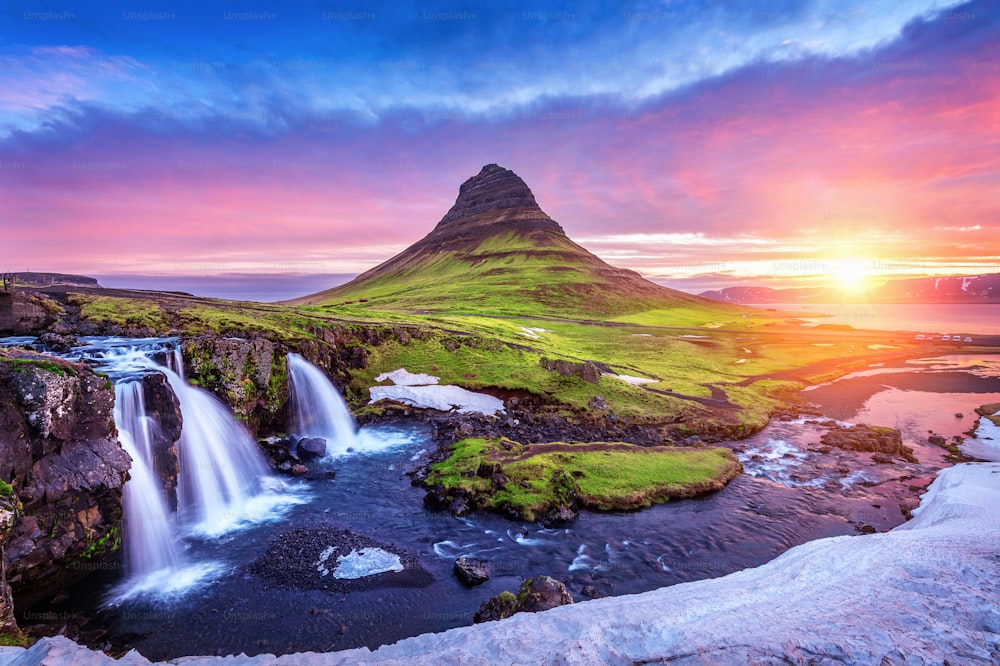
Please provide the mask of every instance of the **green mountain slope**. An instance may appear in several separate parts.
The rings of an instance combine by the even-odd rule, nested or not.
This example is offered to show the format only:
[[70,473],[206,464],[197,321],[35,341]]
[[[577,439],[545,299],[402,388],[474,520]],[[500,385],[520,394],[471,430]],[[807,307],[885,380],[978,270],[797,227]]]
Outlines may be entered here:
[[334,307],[350,302],[352,306],[381,311],[471,313],[509,315],[544,315],[575,318],[606,319],[654,310],[704,310],[708,313],[732,308],[654,284],[633,271],[612,267],[571,240],[559,225],[540,209],[526,183],[513,172],[491,163],[462,185],[455,204],[428,235],[396,256],[341,286],[293,301],[294,304]]

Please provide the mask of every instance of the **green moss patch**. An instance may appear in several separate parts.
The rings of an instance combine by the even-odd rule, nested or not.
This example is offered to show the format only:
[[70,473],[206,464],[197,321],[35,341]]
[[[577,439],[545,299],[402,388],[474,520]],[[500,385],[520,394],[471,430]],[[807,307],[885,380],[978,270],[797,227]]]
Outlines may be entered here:
[[467,439],[455,443],[450,458],[432,466],[424,484],[429,487],[440,486],[446,496],[463,496],[471,499],[473,507],[516,515],[531,521],[563,506],[573,509],[583,507],[601,510],[632,510],[677,498],[689,497],[718,490],[743,470],[728,448],[642,447],[625,443],[556,443],[525,445],[501,438],[497,439]]

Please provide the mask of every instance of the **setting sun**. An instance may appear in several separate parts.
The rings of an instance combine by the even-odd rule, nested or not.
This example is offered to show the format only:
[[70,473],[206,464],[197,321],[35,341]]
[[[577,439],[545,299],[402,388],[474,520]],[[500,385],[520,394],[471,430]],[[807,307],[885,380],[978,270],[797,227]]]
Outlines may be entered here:
[[867,269],[872,263],[855,259],[851,260],[840,260],[835,262],[830,274],[832,281],[840,291],[855,294],[863,292],[871,286],[870,276]]

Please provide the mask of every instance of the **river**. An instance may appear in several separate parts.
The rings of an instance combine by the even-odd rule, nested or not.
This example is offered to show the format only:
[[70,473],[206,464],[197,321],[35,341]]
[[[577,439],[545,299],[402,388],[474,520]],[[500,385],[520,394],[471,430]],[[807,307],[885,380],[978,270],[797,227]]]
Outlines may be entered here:
[[[85,618],[83,636],[95,647],[135,648],[152,660],[192,654],[275,653],[383,645],[410,636],[469,624],[482,601],[505,590],[516,590],[523,578],[546,574],[563,581],[578,603],[592,596],[631,594],[692,580],[716,577],[769,561],[795,545],[823,537],[858,534],[862,529],[888,530],[904,521],[901,505],[915,507],[917,493],[945,463],[945,451],[926,442],[928,429],[951,437],[974,425],[974,407],[1000,400],[1000,382],[994,357],[969,356],[906,364],[896,369],[874,368],[810,392],[826,415],[846,421],[862,420],[904,427],[904,441],[914,447],[919,463],[874,464],[869,454],[816,450],[824,428],[816,418],[774,422],[753,438],[729,444],[739,455],[747,472],[710,497],[673,502],[626,514],[583,511],[573,524],[556,529],[485,514],[461,519],[424,509],[422,490],[412,486],[406,473],[420,466],[435,445],[426,426],[419,423],[361,428],[359,438],[379,445],[313,464],[309,477],[285,480],[292,501],[218,537],[187,533],[182,541],[186,559],[203,564],[214,574],[178,594],[119,595],[126,574],[122,562],[107,562],[91,577],[48,605],[24,613],[23,624],[45,618]],[[334,593],[277,584],[251,572],[251,564],[266,554],[272,542],[290,529],[343,527],[408,553],[426,574],[404,585]],[[494,577],[480,587],[466,588],[452,573],[453,560],[461,554],[490,559]],[[909,410],[898,404],[919,387],[922,398]]]

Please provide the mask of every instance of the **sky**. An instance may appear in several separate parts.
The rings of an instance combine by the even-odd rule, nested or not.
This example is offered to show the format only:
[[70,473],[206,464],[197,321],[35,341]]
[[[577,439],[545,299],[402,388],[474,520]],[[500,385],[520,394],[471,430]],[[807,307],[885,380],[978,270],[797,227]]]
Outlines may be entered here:
[[0,270],[56,271],[97,276],[105,286],[178,289],[202,295],[265,300],[288,298],[336,285],[394,255],[429,232],[454,201],[460,184],[489,162],[512,169],[531,187],[539,204],[572,238],[612,264],[637,270],[656,282],[692,291],[731,285],[867,287],[893,277],[1000,272],[1000,0],[694,2],[690,0],[550,3],[272,1],[6,2],[0,4]]

